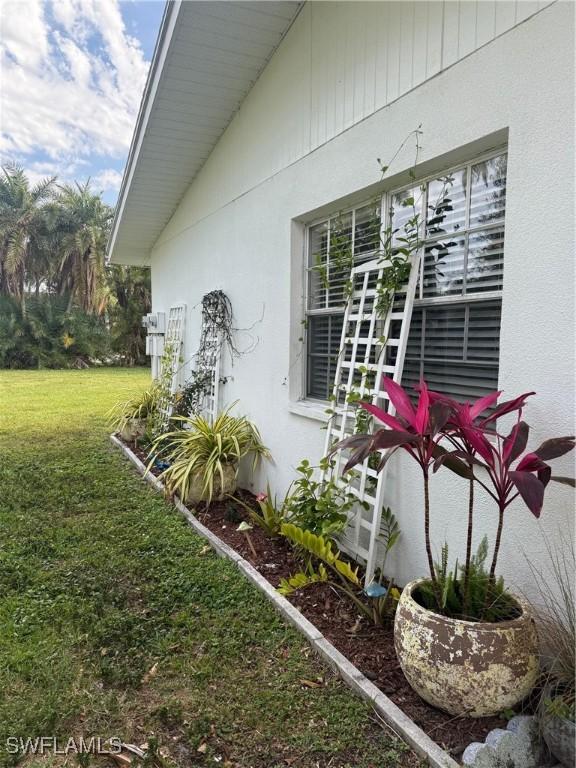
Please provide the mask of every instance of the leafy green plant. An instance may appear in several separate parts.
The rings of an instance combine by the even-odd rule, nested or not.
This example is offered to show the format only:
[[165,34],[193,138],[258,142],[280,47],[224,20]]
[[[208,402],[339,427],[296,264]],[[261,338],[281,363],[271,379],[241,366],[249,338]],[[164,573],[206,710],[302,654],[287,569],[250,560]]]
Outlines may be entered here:
[[317,570],[310,560],[300,572],[280,581],[279,590],[281,594],[288,595],[295,591],[319,582],[328,582],[346,594],[355,605],[362,615],[377,626],[382,626],[392,618],[400,596],[399,590],[391,585],[384,596],[374,598],[360,592],[361,582],[358,572],[358,567],[354,568],[343,558],[331,540],[300,528],[290,523],[283,523],[281,532],[292,544],[308,553],[314,559],[320,561]]
[[158,392],[158,404],[151,423],[151,433],[156,438],[166,432],[170,419],[170,413],[175,398],[175,394],[173,390],[174,368],[174,356],[179,342],[174,339],[165,342],[164,347],[159,366],[159,376],[157,380]]
[[[300,476],[292,483],[283,505],[284,516],[288,521],[301,528],[321,536],[333,536],[341,532],[346,526],[348,519],[348,513],[358,501],[354,495],[338,484],[332,479],[321,481],[314,479],[314,467],[305,458],[296,469]],[[318,468],[325,470],[331,465],[324,459],[320,464]]]
[[[357,566],[354,570],[347,561],[343,559],[331,540],[303,529],[291,523],[283,523],[281,533],[293,544],[303,550],[326,566],[333,575],[334,579],[315,578],[310,562],[303,571],[294,575],[280,585],[286,595],[295,589],[303,587],[320,580],[327,580],[347,595],[351,599],[362,614],[370,620],[374,619],[372,608],[355,592],[361,585]],[[324,572],[318,571],[319,577]]]
[[419,587],[417,595],[423,606],[432,611],[439,609],[447,615],[465,620],[495,622],[516,618],[520,613],[517,603],[505,590],[503,578],[492,579],[485,566],[488,553],[488,539],[486,535],[482,540],[475,555],[470,558],[467,575],[468,579],[467,584],[468,593],[466,601],[464,588],[465,566],[456,562],[453,569],[449,570],[448,563],[449,557],[447,543],[442,547],[441,560],[436,564],[435,571],[441,605],[437,605],[437,592],[430,581],[426,581]]
[[357,574],[358,568],[353,570],[349,563],[340,557],[340,552],[334,549],[334,545],[331,540],[320,535],[315,534],[309,530],[305,530],[292,523],[284,523],[281,528],[281,534],[287,538],[294,544],[300,547],[316,558],[320,560],[341,576],[348,582],[357,586],[361,585]]
[[262,529],[269,537],[276,537],[280,535],[282,525],[285,520],[284,505],[278,507],[275,499],[272,501],[270,488],[268,484],[266,494],[258,494],[256,497],[260,512],[254,509],[237,497],[233,497],[235,502],[243,507],[248,514],[251,521]]
[[156,384],[152,384],[149,388],[127,400],[116,403],[108,413],[108,422],[113,429],[118,432],[123,432],[133,420],[147,420],[151,418],[157,409],[160,391]]
[[369,604],[372,614],[372,620],[375,626],[385,626],[390,624],[393,620],[395,613],[401,594],[400,590],[396,587],[390,584],[383,595],[371,598]]
[[203,494],[208,504],[213,498],[215,478],[219,478],[222,488],[225,481],[224,474],[227,467],[237,472],[239,460],[252,453],[254,469],[260,457],[270,458],[269,450],[264,446],[257,428],[244,416],[233,417],[230,412],[234,404],[218,415],[212,424],[202,416],[184,417],[175,417],[174,421],[179,422],[182,428],[165,433],[156,438],[152,446],[150,467],[156,459],[165,459],[171,464],[161,475],[170,493],[178,493],[184,500],[188,494],[192,480],[196,475],[201,478]]
[[298,590],[302,589],[313,584],[329,581],[328,573],[323,563],[320,563],[316,571],[310,562],[305,570],[298,572],[287,579],[282,577],[277,591],[282,595],[287,596]]
[[208,393],[209,393],[212,381],[212,373],[208,370],[200,370],[196,369],[192,371],[190,378],[176,394],[174,397],[174,415],[179,416],[186,416],[193,415],[199,412],[201,404]]
[[383,551],[383,558],[380,570],[380,584],[384,575],[388,555],[393,548],[397,543],[401,535],[400,527],[397,520],[390,507],[383,507],[381,515],[381,528],[379,538]]

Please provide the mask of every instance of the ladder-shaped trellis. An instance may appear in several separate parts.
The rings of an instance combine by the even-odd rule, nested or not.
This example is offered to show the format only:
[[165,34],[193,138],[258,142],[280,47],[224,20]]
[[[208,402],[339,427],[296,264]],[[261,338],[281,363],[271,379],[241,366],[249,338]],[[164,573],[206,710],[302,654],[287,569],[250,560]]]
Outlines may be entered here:
[[[356,266],[351,273],[350,293],[345,310],[341,342],[334,382],[332,412],[327,428],[325,456],[336,442],[365,429],[360,428],[359,418],[368,414],[357,406],[358,400],[370,401],[392,414],[394,409],[381,385],[383,374],[399,382],[402,374],[419,267],[419,253],[411,257],[411,269],[407,283],[398,290],[385,313],[378,312],[379,287],[388,264],[387,260],[375,260]],[[350,452],[345,450],[334,454],[333,478],[358,498],[340,542],[342,549],[366,566],[366,586],[373,581],[378,558],[378,547],[387,470],[387,465],[381,473],[376,472],[374,459],[369,457],[356,467],[352,477],[342,478],[342,472]]]
[[159,377],[161,390],[160,398],[158,406],[159,422],[158,426],[161,432],[166,429],[173,409],[173,397],[177,390],[180,382],[182,365],[182,349],[186,311],[186,304],[181,303],[170,307],[167,322],[164,340],[164,349],[162,357]]
[[201,407],[202,415],[211,423],[213,423],[219,410],[219,399],[220,379],[222,348],[222,333],[217,329],[203,334],[204,344],[202,364],[204,378],[204,395]]
[[220,385],[226,380],[222,378],[222,357],[225,346],[229,349],[231,356],[237,353],[232,340],[232,307],[229,299],[222,290],[213,290],[202,298],[202,316],[199,348],[195,355],[194,367],[189,384],[189,414],[202,416],[213,424],[220,408]]

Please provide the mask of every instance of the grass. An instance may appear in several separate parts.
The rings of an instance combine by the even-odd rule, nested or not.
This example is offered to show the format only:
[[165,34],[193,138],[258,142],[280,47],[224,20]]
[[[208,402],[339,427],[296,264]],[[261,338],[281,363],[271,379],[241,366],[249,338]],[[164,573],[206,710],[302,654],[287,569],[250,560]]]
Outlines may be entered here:
[[[109,443],[104,415],[114,402],[144,388],[149,377],[145,370],[0,372],[0,765],[11,765],[22,759],[7,753],[7,737],[57,736],[63,743],[70,737],[117,736],[127,743],[147,744],[163,766],[240,766],[248,768],[346,768],[413,766],[418,762],[401,741],[374,723],[370,710],[315,658],[304,640],[282,622],[268,603],[229,562],[216,557],[170,506],[147,486]],[[103,764],[95,758],[27,758],[26,766]]]

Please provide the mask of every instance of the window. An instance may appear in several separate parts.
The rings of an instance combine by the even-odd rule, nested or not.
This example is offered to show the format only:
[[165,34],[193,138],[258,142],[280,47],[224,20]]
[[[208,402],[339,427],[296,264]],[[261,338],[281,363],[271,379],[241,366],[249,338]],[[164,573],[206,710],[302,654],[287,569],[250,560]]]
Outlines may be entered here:
[[[431,388],[461,400],[476,399],[497,388],[498,380],[500,324],[504,250],[504,223],[506,188],[506,155],[501,155],[463,166],[442,177],[428,181],[422,188],[420,198],[422,208],[425,212],[423,254],[404,366],[403,385],[411,387],[424,377]],[[392,196],[392,224],[396,227],[394,205],[398,196]]]
[[403,384],[411,388],[424,376],[431,388],[462,400],[473,399],[497,388],[503,263],[504,221],[506,189],[506,154],[500,154],[463,165],[441,176],[426,180],[413,190],[399,190],[371,203],[335,215],[308,228],[306,324],[307,328],[306,397],[325,401],[331,392],[339,351],[348,276],[352,265],[376,257],[380,244],[381,209],[386,206],[391,227],[400,228],[414,211],[400,204],[409,196],[413,197],[422,216],[423,255],[404,366]]
[[336,215],[308,228],[308,262],[307,266],[308,284],[307,313],[307,338],[306,393],[307,397],[320,400],[327,400],[332,391],[341,337],[346,297],[346,289],[352,265],[373,259],[380,246],[381,204],[380,200]]

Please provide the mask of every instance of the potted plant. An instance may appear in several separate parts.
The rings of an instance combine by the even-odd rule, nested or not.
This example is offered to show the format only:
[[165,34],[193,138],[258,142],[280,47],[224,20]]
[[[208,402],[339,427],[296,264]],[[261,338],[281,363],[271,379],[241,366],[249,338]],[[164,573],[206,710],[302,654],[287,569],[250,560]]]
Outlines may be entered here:
[[244,416],[235,417],[229,413],[234,404],[217,416],[213,424],[200,415],[188,417],[174,417],[173,422],[182,427],[160,435],[155,441],[151,452],[152,458],[150,465],[160,458],[170,463],[161,476],[170,492],[177,493],[185,503],[196,504],[204,500],[207,504],[215,497],[221,499],[235,491],[240,460],[249,454],[253,454],[253,469],[260,457],[270,458],[269,450],[263,445],[258,429]]
[[[528,694],[537,679],[539,664],[536,632],[531,611],[524,600],[507,592],[495,574],[507,507],[520,497],[536,517],[540,516],[546,487],[552,477],[547,461],[569,452],[574,446],[573,436],[547,440],[538,449],[524,455],[530,428],[520,419],[527,394],[498,406],[499,391],[464,406],[429,391],[422,381],[416,408],[401,386],[386,377],[383,383],[396,416],[368,403],[359,404],[387,427],[369,435],[353,435],[335,446],[333,450],[351,449],[345,472],[377,451],[387,450],[379,462],[380,471],[393,452],[401,447],[420,465],[424,495],[424,533],[429,575],[407,584],[400,599],[395,620],[395,646],[402,669],[411,685],[427,702],[454,715],[487,716],[511,707]],[[430,505],[429,486],[431,475],[444,465],[468,480],[469,495],[468,512],[469,533],[465,564],[454,572],[448,572],[446,550],[440,568],[434,563],[430,535]],[[480,485],[498,505],[498,524],[490,571],[471,552],[474,486]],[[516,424],[506,437],[497,430],[498,420],[506,414],[516,414]]]
[[575,747],[576,743],[576,727],[575,723],[576,707],[576,600],[574,577],[576,566],[576,554],[573,540],[566,544],[553,547],[547,542],[550,563],[548,568],[542,569],[529,562],[537,589],[536,598],[531,600],[535,615],[540,642],[544,671],[537,712],[543,737],[549,749],[565,768],[572,768],[576,763]]
[[110,425],[125,442],[131,442],[143,437],[146,433],[149,419],[155,412],[158,405],[160,391],[158,385],[154,384],[148,389],[126,401],[117,403],[110,411],[108,415]]

